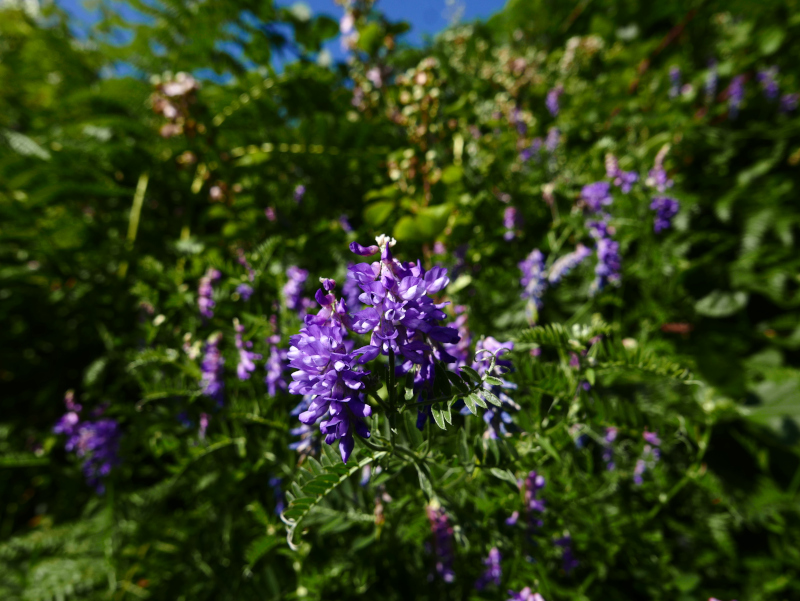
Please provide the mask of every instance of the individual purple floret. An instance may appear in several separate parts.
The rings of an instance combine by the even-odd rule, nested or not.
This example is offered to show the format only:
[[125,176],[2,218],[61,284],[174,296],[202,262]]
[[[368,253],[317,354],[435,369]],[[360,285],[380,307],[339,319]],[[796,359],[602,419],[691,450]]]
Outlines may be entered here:
[[237,286],[236,291],[239,295],[242,300],[247,301],[249,300],[253,293],[253,288],[249,285],[244,283]]
[[475,583],[475,588],[480,591],[485,589],[488,585],[493,584],[500,587],[502,574],[501,561],[501,554],[497,548],[493,547],[489,552],[488,556],[483,562],[487,567],[485,571]]
[[521,117],[521,112],[518,108],[514,108],[511,113],[510,118],[510,123],[516,127],[517,133],[521,136],[526,136],[528,128],[527,124]]
[[710,59],[708,65],[709,70],[705,82],[705,92],[706,100],[708,103],[712,102],[716,94],[718,82],[717,63],[715,59]]
[[282,479],[276,476],[268,479],[268,486],[272,489],[275,502],[275,514],[279,515],[285,510],[285,496],[281,487]]
[[645,430],[642,435],[643,439],[648,443],[654,446],[659,447],[662,441],[658,437],[656,433]]
[[634,470],[634,475],[633,479],[636,485],[641,485],[643,482],[643,475],[649,467],[651,470],[660,459],[660,451],[659,447],[661,442],[656,433],[645,430],[642,435],[646,443],[643,449],[642,455],[637,461]]
[[302,200],[304,196],[306,191],[306,186],[300,184],[295,187],[293,194],[293,199],[299,204]]
[[507,591],[511,596],[507,601],[545,601],[541,594],[537,593],[533,593],[529,587],[525,587],[525,588],[518,592],[511,590]]
[[559,112],[559,99],[564,91],[563,85],[559,84],[548,91],[546,99],[546,105],[548,110],[553,117],[557,116]]
[[[540,491],[545,487],[545,478],[532,470],[525,479],[516,481],[519,487],[523,492],[524,509],[528,522],[528,528],[532,530],[536,528],[540,528],[543,524],[539,515],[545,511],[545,501],[538,496]],[[512,525],[516,524],[520,513],[516,511],[506,520],[506,524]]]
[[779,109],[781,113],[788,114],[796,110],[800,102],[800,93],[786,93],[781,96],[780,103],[780,109]]
[[347,216],[343,213],[339,218],[339,224],[343,231],[348,233],[353,231],[353,228],[349,221]]
[[[65,449],[75,454],[84,460],[82,468],[88,484],[94,488],[98,494],[103,494],[106,489],[102,479],[109,475],[113,467],[119,464],[118,452],[120,432],[118,423],[112,419],[103,419],[81,422],[79,415],[82,409],[81,405],[74,402],[74,395],[72,391],[68,391],[65,396],[65,404],[68,411],[56,424],[53,429],[54,433],[67,435]],[[102,413],[102,409],[95,414]]]
[[541,299],[547,287],[547,280],[545,272],[545,261],[544,256],[539,249],[534,249],[525,260],[521,261],[518,265],[522,274],[520,281],[523,291],[521,295],[523,299],[527,300],[538,309],[542,309],[543,303]]
[[297,311],[302,308],[302,295],[305,283],[309,275],[308,271],[295,266],[291,266],[286,270],[287,282],[283,287],[282,291],[286,306],[290,310]]
[[631,191],[633,184],[637,182],[639,178],[638,174],[634,171],[625,172],[620,169],[618,161],[614,155],[607,153],[605,159],[605,164],[607,177],[611,178],[615,186],[620,187],[622,192],[627,194]]
[[270,396],[275,396],[278,390],[288,390],[288,385],[284,377],[284,372],[287,365],[288,350],[277,347],[281,340],[280,335],[273,335],[266,339],[270,346],[270,351],[265,365],[266,369],[265,383]]
[[503,224],[506,229],[504,235],[504,240],[509,241],[516,237],[516,229],[522,225],[522,218],[517,209],[513,206],[505,207],[503,218]]
[[745,91],[744,87],[745,79],[745,75],[741,75],[734,77],[728,89],[729,119],[736,119],[739,113],[739,110],[743,100]]
[[568,574],[576,568],[579,564],[574,555],[572,548],[572,538],[568,535],[566,535],[553,541],[555,545],[562,548],[562,565],[564,572]]
[[600,181],[584,186],[581,191],[581,198],[588,209],[592,212],[597,213],[601,211],[603,207],[611,205],[613,200],[610,194],[610,183],[603,181]]
[[447,583],[453,582],[455,578],[455,573],[453,567],[454,560],[453,529],[449,523],[446,513],[439,507],[428,505],[427,512],[433,534],[433,550],[436,557],[436,573]]
[[672,66],[669,70],[669,75],[671,84],[669,92],[669,98],[673,99],[679,96],[681,87],[681,72],[680,68],[676,66]]
[[560,130],[555,127],[550,127],[548,131],[545,142],[545,147],[548,152],[553,153],[558,147],[560,140]]
[[779,85],[777,81],[777,76],[779,70],[777,66],[773,66],[767,69],[761,70],[757,73],[757,78],[764,92],[765,97],[769,100],[774,100],[778,98],[779,92]]
[[595,279],[591,286],[591,290],[593,294],[605,288],[607,284],[617,285],[620,281],[621,259],[619,252],[619,244],[610,237],[611,232],[606,221],[591,221],[587,224],[593,237],[596,241],[597,264],[595,268]]
[[199,426],[198,435],[200,440],[204,440],[206,436],[207,429],[209,425],[210,417],[207,413],[204,412],[200,414],[199,421]]
[[548,281],[552,284],[559,283],[563,277],[570,273],[570,271],[585,260],[592,252],[589,248],[579,243],[575,250],[557,259],[551,266],[548,272]]
[[215,333],[210,336],[205,344],[204,355],[201,364],[202,376],[201,380],[202,392],[216,402],[218,406],[222,406],[224,397],[224,383],[223,379],[224,369],[224,359],[219,349],[219,344],[222,338],[222,333]]
[[663,164],[666,156],[669,150],[669,145],[664,145],[657,154],[654,161],[654,168],[649,171],[648,177],[645,181],[646,185],[653,188],[662,193],[668,188],[673,187],[673,181],[668,176]]
[[536,137],[531,142],[530,146],[521,150],[520,153],[520,158],[523,162],[527,162],[534,158],[537,162],[540,160],[543,141],[540,137]]
[[453,371],[460,374],[460,367],[467,365],[471,361],[470,351],[472,339],[472,335],[467,325],[468,315],[466,306],[458,305],[453,308],[456,318],[450,325],[456,329],[459,335],[459,341],[454,344],[444,344],[446,352],[454,358]]
[[[296,451],[302,455],[316,454],[319,450],[319,440],[318,431],[306,424],[302,424],[298,427],[290,430],[290,434],[299,439],[289,444],[289,448]],[[309,408],[312,400],[312,396],[308,395],[303,397],[301,401],[289,414],[293,416],[298,416]]]
[[239,361],[237,367],[237,375],[240,380],[248,380],[256,368],[254,361],[262,359],[262,355],[253,352],[249,350],[253,345],[252,341],[243,341],[244,326],[240,324],[238,319],[234,317],[235,345],[239,353]]
[[[351,313],[357,312],[365,308],[359,299],[361,293],[357,280],[351,278],[346,278],[342,288],[342,292],[347,311]],[[348,269],[354,265],[353,263],[349,263]]]
[[670,197],[655,197],[650,205],[650,209],[656,212],[654,224],[654,231],[658,233],[671,227],[674,216],[678,213],[680,205],[678,201]]
[[213,310],[215,303],[212,298],[213,294],[213,284],[221,278],[221,272],[214,268],[209,267],[203,277],[201,277],[198,288],[198,305],[200,314],[205,318],[209,319],[213,317]]

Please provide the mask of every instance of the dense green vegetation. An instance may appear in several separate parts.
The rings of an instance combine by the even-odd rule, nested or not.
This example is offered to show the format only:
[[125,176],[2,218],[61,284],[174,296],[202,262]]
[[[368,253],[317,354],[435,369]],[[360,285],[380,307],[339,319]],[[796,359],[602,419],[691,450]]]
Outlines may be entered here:
[[[404,44],[406,25],[388,22],[368,0],[345,2],[341,25],[296,3],[127,1],[140,17],[131,20],[108,8],[88,38],[77,37],[58,9],[0,8],[0,379],[0,596],[4,599],[505,599],[526,587],[550,600],[788,600],[800,597],[800,204],[800,68],[800,3],[793,0],[643,2],[514,0],[488,22],[452,26],[421,49]],[[369,440],[339,431],[330,446],[313,423],[301,428],[288,359],[309,355],[298,340],[305,316],[348,334],[324,368],[362,382],[335,390],[330,416],[367,404]],[[383,252],[383,276],[357,291],[352,276],[379,258],[351,253],[351,242],[367,246],[383,233],[396,239],[393,262]],[[322,44],[342,38],[349,60],[331,64]],[[348,316],[319,310],[328,292],[346,300]],[[369,300],[383,319],[359,330],[372,313],[351,316]],[[497,556],[500,568],[475,585]],[[442,326],[457,328],[462,340],[453,342]],[[435,266],[448,268],[447,286]]]

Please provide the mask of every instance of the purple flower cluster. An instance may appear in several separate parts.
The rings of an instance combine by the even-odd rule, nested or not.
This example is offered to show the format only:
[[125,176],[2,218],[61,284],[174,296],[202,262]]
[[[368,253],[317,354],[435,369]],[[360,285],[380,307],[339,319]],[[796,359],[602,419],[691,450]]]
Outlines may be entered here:
[[490,583],[500,587],[502,574],[501,561],[501,554],[497,548],[493,547],[489,552],[488,556],[483,562],[487,567],[485,571],[475,583],[475,587],[478,591],[485,589]]
[[757,74],[757,78],[764,92],[765,97],[769,100],[777,100],[779,93],[779,85],[777,81],[778,67],[776,66],[769,67],[771,68],[760,70]]
[[660,448],[661,441],[656,434],[645,430],[642,436],[646,443],[641,456],[637,461],[634,468],[634,475],[633,479],[636,485],[641,485],[643,482],[643,475],[649,467],[651,470],[660,459]]
[[797,108],[800,103],[800,94],[796,93],[786,93],[781,96],[780,103],[780,111],[785,114],[790,113],[797,109]]
[[527,162],[533,158],[535,158],[537,162],[539,161],[543,144],[543,140],[539,137],[535,137],[531,142],[530,146],[523,149],[520,153],[520,158],[523,162]]
[[303,290],[309,274],[307,270],[302,269],[296,266],[291,266],[286,270],[287,282],[283,287],[282,292],[287,308],[293,311],[299,311],[303,309],[302,296]]
[[602,211],[603,207],[611,205],[613,200],[610,194],[610,183],[603,181],[600,181],[584,186],[581,191],[581,199],[589,210],[594,213]]
[[605,162],[607,177],[611,178],[615,186],[620,187],[621,191],[626,194],[630,192],[634,183],[638,182],[639,176],[635,171],[622,171],[619,166],[617,159],[610,153],[606,155]]
[[559,99],[564,91],[563,85],[559,84],[548,91],[546,99],[546,106],[551,115],[555,117],[559,112]]
[[243,283],[237,286],[236,291],[244,301],[248,301],[253,293],[253,289],[249,284]]
[[[354,279],[347,278],[342,287],[342,292],[347,310],[352,313],[364,309],[359,297],[361,294],[361,290],[356,280]],[[348,269],[353,266],[353,263],[349,263]]]
[[559,258],[552,264],[548,272],[548,281],[552,284],[560,282],[562,278],[570,273],[570,271],[583,262],[586,258],[593,253],[590,249],[582,244],[578,244],[575,250]]
[[745,79],[744,74],[734,77],[728,89],[728,93],[729,115],[730,119],[736,119],[743,100],[745,91],[744,87]]
[[645,182],[647,186],[654,188],[658,191],[663,193],[668,188],[673,187],[673,181],[669,179],[663,163],[670,146],[666,145],[660,149],[655,158],[653,169],[649,171],[648,177]]
[[680,93],[681,85],[681,72],[680,68],[676,66],[672,66],[669,70],[669,75],[671,84],[669,92],[669,98],[673,99],[677,97]]
[[613,471],[616,466],[613,457],[613,443],[615,442],[618,435],[618,429],[615,427],[607,427],[604,439],[605,445],[603,449],[602,456],[608,471]]
[[214,316],[213,310],[215,303],[212,298],[213,294],[213,284],[217,282],[221,277],[221,272],[214,268],[209,267],[203,277],[200,278],[198,289],[198,305],[200,314],[208,320]]
[[[73,391],[68,391],[65,396],[65,404],[68,411],[59,420],[53,428],[54,433],[67,435],[65,449],[84,459],[82,468],[88,484],[94,488],[98,494],[103,494],[106,489],[102,479],[110,474],[112,468],[119,464],[118,452],[120,432],[118,423],[112,419],[99,419],[95,421],[81,421],[80,414],[82,406],[74,401]],[[95,415],[103,413],[101,408]]]
[[293,194],[293,197],[296,203],[300,204],[303,198],[306,192],[306,186],[300,184],[295,187]]
[[204,412],[200,414],[199,421],[199,425],[198,436],[201,441],[205,439],[210,420],[210,416]]
[[537,593],[533,593],[530,587],[526,587],[517,593],[512,590],[507,591],[511,596],[507,601],[545,601],[541,594]]
[[251,283],[255,280],[255,272],[247,260],[244,253],[243,249],[238,249],[237,256],[237,260],[246,270],[248,274],[248,278]]
[[248,380],[256,367],[254,361],[262,359],[262,355],[253,352],[249,350],[253,345],[252,341],[243,341],[244,326],[240,324],[238,319],[234,317],[235,345],[239,353],[239,361],[237,367],[237,375],[240,380]]
[[205,346],[203,358],[201,362],[201,368],[202,374],[201,379],[202,393],[216,402],[218,406],[222,407],[224,396],[224,384],[223,380],[224,368],[224,360],[219,348],[219,344],[222,338],[222,333],[215,333],[210,336],[207,341]]
[[560,140],[560,130],[555,127],[549,127],[547,135],[545,141],[545,147],[548,152],[552,154],[558,147]]
[[288,350],[277,347],[281,340],[279,335],[273,335],[266,339],[270,346],[270,351],[265,365],[266,369],[265,383],[270,396],[275,396],[278,390],[287,390],[288,386],[283,376],[287,364]]
[[427,508],[427,513],[433,535],[433,549],[436,556],[436,563],[435,568],[437,573],[444,581],[449,583],[454,581],[455,577],[455,573],[453,567],[454,560],[453,535],[453,529],[448,520],[446,513],[439,507],[429,506]]
[[575,557],[572,548],[572,539],[568,534],[553,541],[555,545],[562,548],[562,567],[565,573],[569,574],[572,571],[580,564]]
[[516,229],[522,226],[522,218],[517,209],[513,206],[505,207],[503,218],[503,224],[506,230],[504,234],[504,240],[509,241],[516,237]]
[[445,351],[455,359],[453,369],[456,373],[460,373],[460,367],[467,365],[470,360],[470,350],[472,339],[472,335],[468,328],[467,323],[468,318],[466,306],[458,305],[453,308],[453,312],[457,316],[450,326],[457,330],[459,337],[459,341],[454,344],[445,344]]
[[[538,516],[545,511],[545,501],[538,496],[539,492],[545,487],[545,478],[532,470],[528,475],[525,480],[518,480],[518,485],[524,492],[524,508],[528,521],[529,528],[533,529],[541,527],[544,524]],[[506,525],[513,525],[517,523],[519,516],[519,511],[514,511],[510,517],[506,519]]]
[[542,297],[547,287],[547,277],[545,271],[545,261],[544,256],[540,250],[534,249],[525,260],[521,261],[518,265],[521,271],[522,275],[520,282],[523,289],[522,298],[527,300],[537,309],[541,309],[543,305]]
[[610,238],[613,231],[608,225],[606,219],[596,221],[591,221],[587,224],[593,237],[596,241],[597,264],[595,268],[595,279],[591,286],[592,294],[602,290],[609,283],[616,285],[620,283],[621,258],[619,252],[619,243]]
[[654,231],[658,233],[671,227],[674,216],[678,213],[680,205],[678,201],[670,197],[655,197],[650,205],[650,209],[656,212],[654,224]]

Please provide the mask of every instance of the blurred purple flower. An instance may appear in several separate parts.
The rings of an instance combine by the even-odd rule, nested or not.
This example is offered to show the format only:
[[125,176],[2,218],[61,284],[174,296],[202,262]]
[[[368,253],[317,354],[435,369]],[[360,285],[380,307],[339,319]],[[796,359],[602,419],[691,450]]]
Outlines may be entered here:
[[777,81],[777,76],[779,70],[777,66],[773,66],[769,68],[761,70],[757,73],[757,78],[764,92],[765,96],[768,100],[774,100],[778,98],[779,92],[779,85]]
[[552,284],[557,283],[573,269],[591,255],[592,251],[584,245],[579,243],[575,250],[557,259],[551,266],[548,272],[548,281]]
[[546,105],[548,110],[553,117],[557,116],[559,112],[559,99],[564,91],[563,85],[559,84],[547,92]]
[[490,583],[500,587],[502,574],[501,561],[501,554],[497,548],[493,547],[489,552],[488,557],[482,562],[488,567],[475,584],[475,588],[479,591],[485,589]]
[[201,368],[202,374],[201,379],[202,393],[216,402],[218,406],[222,406],[224,397],[224,384],[223,380],[224,368],[224,359],[219,349],[219,344],[222,338],[222,333],[215,333],[210,336],[206,343],[204,351],[204,356],[201,363]]
[[650,209],[656,212],[654,224],[654,231],[657,233],[670,228],[672,224],[672,220],[679,210],[679,202],[673,198],[667,197],[655,197],[650,205]]
[[198,289],[198,305],[200,314],[206,319],[212,318],[214,314],[212,309],[216,306],[213,297],[213,284],[217,282],[221,277],[221,272],[214,268],[209,267],[203,277],[200,278]]
[[256,368],[254,361],[262,359],[262,355],[253,352],[249,350],[253,345],[252,341],[243,341],[244,326],[240,324],[238,319],[234,317],[235,345],[239,353],[239,361],[237,367],[237,375],[239,379],[243,381],[248,380]]
[[450,525],[446,514],[441,508],[428,505],[427,509],[427,513],[431,528],[434,536],[433,545],[434,552],[436,556],[436,563],[435,568],[437,573],[447,583],[453,582],[455,578],[455,573],[453,567],[454,559],[453,538],[453,529]]

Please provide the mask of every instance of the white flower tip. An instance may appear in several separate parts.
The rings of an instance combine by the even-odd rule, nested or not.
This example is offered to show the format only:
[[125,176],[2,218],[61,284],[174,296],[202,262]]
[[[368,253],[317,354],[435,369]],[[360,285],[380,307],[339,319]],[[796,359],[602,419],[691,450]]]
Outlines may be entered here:
[[376,237],[376,242],[378,246],[382,248],[387,245],[391,248],[395,246],[397,240],[385,234],[382,234]]

